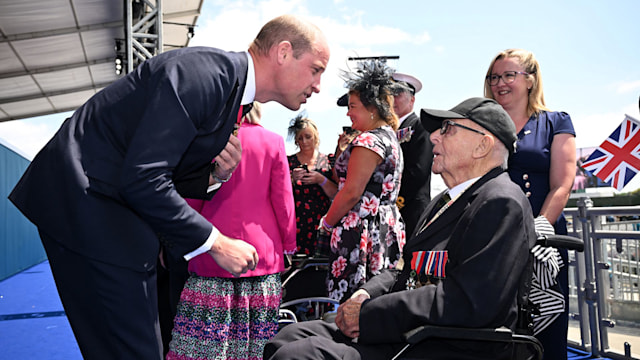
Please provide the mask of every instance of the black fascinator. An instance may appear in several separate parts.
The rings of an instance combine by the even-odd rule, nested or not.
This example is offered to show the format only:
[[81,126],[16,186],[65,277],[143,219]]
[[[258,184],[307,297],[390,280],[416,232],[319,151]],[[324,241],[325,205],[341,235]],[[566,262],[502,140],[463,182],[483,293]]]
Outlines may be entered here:
[[307,116],[306,109],[300,113],[296,117],[290,120],[287,139],[290,140],[295,139],[297,133],[301,130],[305,128],[310,124],[315,126]]
[[392,79],[392,75],[395,70],[387,65],[385,61],[377,59],[359,62],[355,71],[342,71],[341,76],[345,81],[345,86],[351,91],[357,92],[364,106],[374,105],[378,110],[382,118],[386,119],[391,117],[392,112],[391,105],[388,100],[389,96],[392,96],[402,90],[401,85]]

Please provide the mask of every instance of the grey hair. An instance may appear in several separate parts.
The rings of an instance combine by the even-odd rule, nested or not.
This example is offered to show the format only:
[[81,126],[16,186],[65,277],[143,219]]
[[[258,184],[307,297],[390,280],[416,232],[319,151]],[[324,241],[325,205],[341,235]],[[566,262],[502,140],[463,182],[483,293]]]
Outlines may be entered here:
[[499,140],[496,138],[494,142],[495,144],[494,150],[494,154],[496,154],[496,158],[500,157],[502,159],[501,168],[505,170],[508,169],[509,152],[505,145]]

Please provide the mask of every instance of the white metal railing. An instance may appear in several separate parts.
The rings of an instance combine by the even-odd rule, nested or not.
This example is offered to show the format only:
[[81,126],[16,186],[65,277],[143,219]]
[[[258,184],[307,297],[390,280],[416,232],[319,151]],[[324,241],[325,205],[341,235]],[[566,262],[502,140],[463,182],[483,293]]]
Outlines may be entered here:
[[[626,346],[624,356],[611,351],[608,339],[608,330],[616,325],[616,320],[622,321],[612,309],[616,305],[624,307],[640,309],[639,268],[640,270],[640,206],[610,207],[592,207],[592,201],[587,197],[578,199],[578,207],[564,209],[570,224],[569,234],[583,239],[585,246],[584,253],[570,254],[570,297],[577,301],[577,314],[572,314],[580,323],[581,343],[578,347],[591,352],[594,357],[605,356],[616,359],[631,359],[630,346]],[[627,311],[627,315],[632,317],[638,314]],[[634,220],[621,221],[624,216]]]

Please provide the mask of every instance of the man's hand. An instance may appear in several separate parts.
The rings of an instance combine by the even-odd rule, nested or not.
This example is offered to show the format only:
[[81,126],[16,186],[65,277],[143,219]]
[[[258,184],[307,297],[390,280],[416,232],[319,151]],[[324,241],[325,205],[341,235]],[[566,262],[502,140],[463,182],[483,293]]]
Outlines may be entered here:
[[222,151],[215,158],[216,167],[215,168],[215,175],[220,179],[228,179],[236,168],[241,158],[242,150],[240,140],[235,136],[231,134],[229,140]]
[[238,277],[250,270],[254,270],[258,264],[259,258],[255,248],[244,241],[230,238],[220,234],[217,238],[209,253],[220,267],[228,271],[234,276]]
[[364,291],[360,292],[360,289],[348,300],[339,306],[335,320],[336,324],[342,333],[351,338],[357,338],[359,335],[359,316],[362,303],[366,300],[370,298],[369,294]]

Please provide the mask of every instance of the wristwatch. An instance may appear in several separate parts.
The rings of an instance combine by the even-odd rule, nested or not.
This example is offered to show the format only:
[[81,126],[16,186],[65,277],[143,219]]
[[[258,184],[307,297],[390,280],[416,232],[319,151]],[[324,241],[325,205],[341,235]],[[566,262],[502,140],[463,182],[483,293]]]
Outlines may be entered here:
[[225,178],[227,179],[222,179],[216,176],[215,171],[218,166],[217,167],[217,163],[214,163],[213,166],[211,166],[210,174],[213,179],[219,184],[225,183],[225,182],[229,181],[232,175],[232,173],[229,174],[229,177]]

